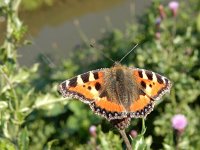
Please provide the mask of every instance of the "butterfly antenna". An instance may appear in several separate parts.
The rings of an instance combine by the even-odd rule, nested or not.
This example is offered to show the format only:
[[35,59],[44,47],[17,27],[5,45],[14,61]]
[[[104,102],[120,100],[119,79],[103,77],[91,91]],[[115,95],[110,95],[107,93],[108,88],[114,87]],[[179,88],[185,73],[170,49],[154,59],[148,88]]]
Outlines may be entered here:
[[[111,62],[115,63],[115,61],[105,54],[100,50],[101,51],[97,51],[106,58],[110,60]],[[98,49],[99,48],[97,48],[92,44],[90,44],[90,47]]]
[[130,54],[138,45],[138,42],[127,54],[120,59],[119,63],[123,61],[122,60]]

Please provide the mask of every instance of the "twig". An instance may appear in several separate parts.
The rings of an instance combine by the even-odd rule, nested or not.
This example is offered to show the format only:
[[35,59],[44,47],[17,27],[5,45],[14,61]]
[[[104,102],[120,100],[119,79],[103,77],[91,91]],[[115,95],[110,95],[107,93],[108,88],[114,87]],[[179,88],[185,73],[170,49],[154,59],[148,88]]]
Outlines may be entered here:
[[128,150],[132,150],[132,148],[128,138],[125,132],[125,129],[122,130],[118,129],[118,130],[122,137],[125,143]]

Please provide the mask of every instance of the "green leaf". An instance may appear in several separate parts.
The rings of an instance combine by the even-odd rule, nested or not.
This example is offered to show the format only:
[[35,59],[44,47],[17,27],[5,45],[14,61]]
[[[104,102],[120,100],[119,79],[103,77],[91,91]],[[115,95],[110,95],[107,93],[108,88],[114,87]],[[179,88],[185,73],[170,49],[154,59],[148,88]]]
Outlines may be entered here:
[[135,150],[146,150],[147,149],[147,145],[144,139],[144,135],[146,131],[145,122],[143,117],[142,119],[142,130],[141,134],[140,134],[135,138],[132,139],[132,148]]
[[47,150],[51,150],[53,144],[58,144],[59,140],[57,139],[53,139],[55,140],[52,140],[47,143],[48,147]]
[[199,13],[196,19],[196,21],[197,31],[200,32],[200,13]]
[[26,128],[22,129],[19,135],[18,141],[19,145],[19,149],[21,150],[25,150],[29,149],[29,141],[28,132]]
[[107,132],[109,133],[104,133],[102,132],[100,127],[97,128],[97,132],[99,143],[99,145],[100,149],[107,150],[113,149],[117,150],[121,150],[121,145],[122,141],[119,136],[119,135],[114,134],[112,131]]
[[0,101],[0,111],[1,111],[7,108],[8,107],[8,103],[4,101]]
[[4,138],[0,138],[0,149],[3,150],[16,150],[16,148],[14,144],[8,140]]

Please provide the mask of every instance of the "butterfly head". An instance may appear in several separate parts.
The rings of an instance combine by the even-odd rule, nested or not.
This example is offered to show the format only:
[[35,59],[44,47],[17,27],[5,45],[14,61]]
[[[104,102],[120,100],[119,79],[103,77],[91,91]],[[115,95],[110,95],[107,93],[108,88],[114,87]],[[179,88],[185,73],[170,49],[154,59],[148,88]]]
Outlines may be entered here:
[[115,61],[113,66],[115,67],[120,66],[122,66],[120,62],[119,61]]

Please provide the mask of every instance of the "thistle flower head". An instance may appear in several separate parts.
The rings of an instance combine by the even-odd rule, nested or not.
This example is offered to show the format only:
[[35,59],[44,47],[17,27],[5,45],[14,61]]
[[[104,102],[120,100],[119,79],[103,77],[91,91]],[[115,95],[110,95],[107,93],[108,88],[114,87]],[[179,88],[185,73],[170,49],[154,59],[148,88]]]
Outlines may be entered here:
[[90,125],[89,131],[92,136],[96,137],[96,127],[97,126],[93,125],[91,127]]
[[131,137],[133,138],[137,137],[138,134],[136,130],[131,130],[130,133]]
[[156,17],[155,23],[156,25],[160,25],[160,24],[162,20],[159,16],[157,19]]
[[179,131],[183,131],[187,125],[187,118],[182,114],[176,114],[178,115],[174,115],[171,121],[172,123],[172,127],[177,130]]
[[176,1],[172,1],[170,2],[169,2],[168,6],[171,11],[172,11],[174,17],[175,16],[177,15],[177,13],[179,7],[179,3]]

